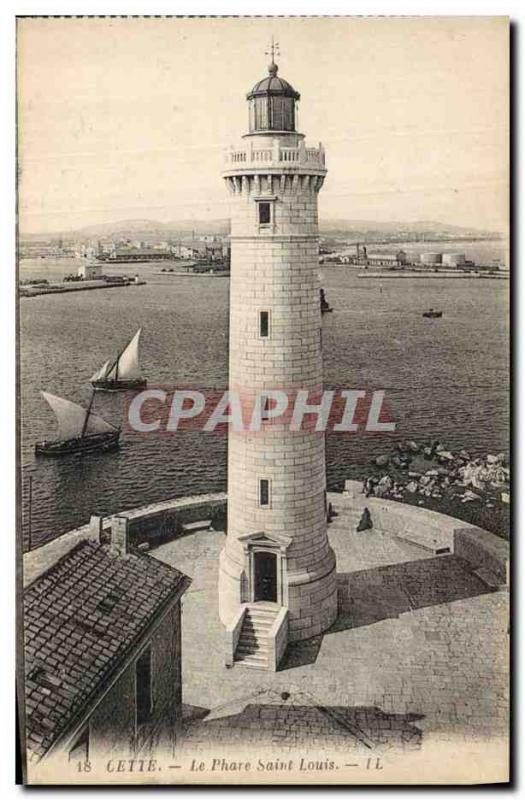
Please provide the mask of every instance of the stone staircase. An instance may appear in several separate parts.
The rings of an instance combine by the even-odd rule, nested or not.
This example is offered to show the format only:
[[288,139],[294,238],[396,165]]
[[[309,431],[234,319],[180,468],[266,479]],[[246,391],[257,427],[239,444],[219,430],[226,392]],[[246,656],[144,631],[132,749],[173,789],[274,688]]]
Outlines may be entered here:
[[234,661],[247,666],[266,670],[271,669],[270,656],[269,633],[281,608],[273,603],[258,602],[247,606],[235,651]]

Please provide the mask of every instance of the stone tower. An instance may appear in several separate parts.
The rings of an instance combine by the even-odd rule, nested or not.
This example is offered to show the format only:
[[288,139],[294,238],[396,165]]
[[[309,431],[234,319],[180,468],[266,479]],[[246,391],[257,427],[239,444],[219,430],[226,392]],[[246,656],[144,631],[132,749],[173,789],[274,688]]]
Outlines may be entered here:
[[[302,389],[314,394],[322,390],[321,318],[318,271],[319,261],[317,199],[326,174],[323,146],[306,147],[304,135],[295,131],[296,105],[300,95],[280,76],[272,56],[268,77],[258,82],[247,96],[249,107],[249,132],[242,137],[242,143],[228,151],[224,177],[231,196],[231,256],[229,385],[246,397],[265,390],[285,390],[290,394]],[[337,614],[335,557],[327,539],[325,455],[324,434],[313,429],[294,431],[277,420],[263,419],[260,431],[228,433],[228,533],[220,561],[219,592],[220,619],[226,627],[226,660],[244,661],[264,668],[275,669],[288,641],[307,639],[329,628]]]

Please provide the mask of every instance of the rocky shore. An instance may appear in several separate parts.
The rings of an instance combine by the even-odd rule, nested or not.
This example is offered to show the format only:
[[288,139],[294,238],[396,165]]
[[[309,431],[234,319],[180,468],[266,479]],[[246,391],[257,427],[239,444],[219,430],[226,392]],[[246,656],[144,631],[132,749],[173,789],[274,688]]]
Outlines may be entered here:
[[363,480],[363,492],[368,496],[383,497],[429,508],[454,516],[489,530],[503,538],[508,538],[510,523],[510,468],[506,453],[488,454],[483,457],[471,457],[467,451],[452,452],[440,441],[419,443],[409,440],[398,444],[393,452],[375,457],[371,470]]

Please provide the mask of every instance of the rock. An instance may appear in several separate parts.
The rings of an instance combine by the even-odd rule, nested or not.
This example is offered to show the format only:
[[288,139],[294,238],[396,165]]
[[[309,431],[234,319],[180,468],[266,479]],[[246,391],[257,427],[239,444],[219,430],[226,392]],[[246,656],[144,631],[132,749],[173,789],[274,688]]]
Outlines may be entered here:
[[447,461],[454,461],[454,456],[450,451],[442,450],[438,453],[438,459],[440,462]]
[[381,497],[388,493],[392,489],[393,485],[393,479],[388,475],[384,475],[379,481],[375,489],[375,495]]
[[498,454],[497,455],[496,457],[498,462],[499,463],[503,465],[506,464],[507,461],[506,454],[502,452]]
[[487,453],[486,460],[488,464],[495,464],[498,462],[498,458],[496,455],[488,454]]
[[470,485],[477,489],[482,490],[484,489],[484,469],[480,464],[476,464],[476,462],[471,462],[458,472],[461,474],[462,480],[465,485]]
[[426,471],[425,475],[431,477],[437,477],[438,475],[439,474],[437,469],[432,469]]
[[429,447],[425,447],[423,451],[423,454],[424,456],[427,460],[432,458],[433,452],[431,448]]
[[409,471],[408,473],[408,477],[413,478],[420,478],[421,475],[422,474],[416,471]]
[[469,490],[467,490],[461,497],[461,501],[462,503],[475,501],[481,499],[480,496],[473,492]]
[[506,503],[504,504],[509,504],[510,502],[510,493],[506,492],[502,492],[500,496],[502,502]]
[[399,456],[395,454],[391,459],[391,463],[395,466],[400,467],[402,462]]
[[445,450],[445,449],[444,445],[440,442],[438,441],[433,444],[433,449],[435,453],[439,453]]
[[403,461],[400,465],[400,469],[404,469],[402,470],[408,469],[409,463],[405,461]]
[[425,486],[429,484],[430,483],[432,479],[431,476],[425,475],[423,475],[420,479],[419,483],[420,483],[421,486]]
[[419,447],[419,446],[415,441],[411,440],[406,442],[406,448],[410,451],[414,453],[418,453],[420,448]]
[[470,456],[468,452],[465,450],[461,450],[458,455],[461,458],[468,461],[470,460]]
[[375,458],[375,464],[378,466],[384,466],[388,465],[389,461],[389,456],[387,455],[380,455]]
[[442,494],[439,492],[435,491],[433,492],[432,493],[432,497],[437,499],[442,497]]
[[413,493],[417,492],[418,488],[418,484],[414,481],[410,481],[406,486],[406,490],[412,493]]

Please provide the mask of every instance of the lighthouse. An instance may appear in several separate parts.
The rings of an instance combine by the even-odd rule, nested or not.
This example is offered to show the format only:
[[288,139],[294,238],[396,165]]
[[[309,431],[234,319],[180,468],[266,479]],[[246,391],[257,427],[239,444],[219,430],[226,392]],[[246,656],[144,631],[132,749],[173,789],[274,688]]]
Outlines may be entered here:
[[324,432],[307,423],[297,430],[273,417],[272,391],[278,390],[296,398],[302,392],[312,399],[322,391],[322,342],[319,288],[318,195],[327,173],[323,146],[307,147],[303,134],[296,131],[298,92],[278,74],[273,45],[268,74],[248,92],[249,129],[238,145],[227,150],[224,177],[231,199],[231,246],[229,386],[245,398],[268,395],[259,430],[242,431],[230,429],[228,441],[228,517],[226,541],[219,560],[219,611],[225,638],[225,661],[229,665],[239,662],[256,668],[276,670],[289,642],[307,639],[326,630],[335,620],[337,609],[335,557],[327,536],[325,447]]

